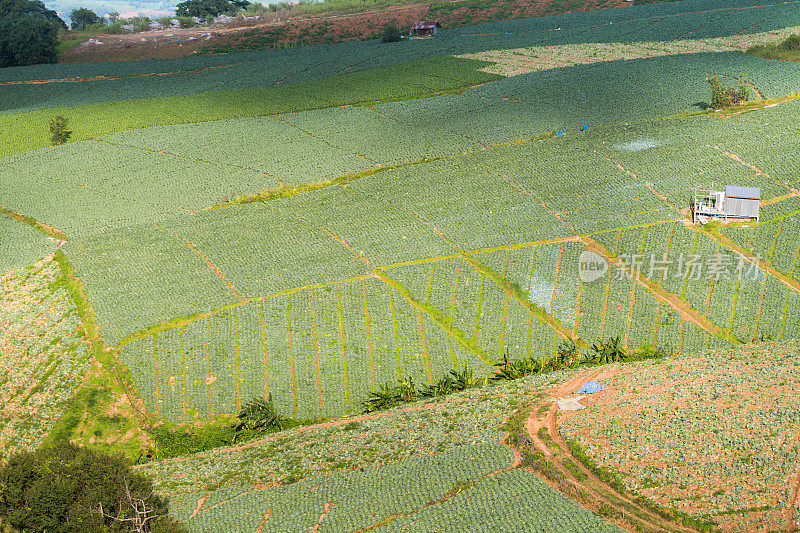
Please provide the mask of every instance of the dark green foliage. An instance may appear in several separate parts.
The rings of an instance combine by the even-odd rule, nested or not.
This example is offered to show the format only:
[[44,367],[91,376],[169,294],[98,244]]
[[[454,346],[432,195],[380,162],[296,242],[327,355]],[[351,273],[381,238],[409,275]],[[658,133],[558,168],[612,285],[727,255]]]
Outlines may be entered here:
[[44,4],[37,0],[0,0],[0,68],[57,62],[58,30],[67,28],[65,24],[54,11],[45,8]]
[[139,531],[168,532],[182,532],[187,530],[167,516],[168,500],[153,493],[152,482],[143,476],[132,472],[128,461],[122,456],[111,456],[62,442],[35,451],[16,454],[0,470],[0,516],[5,522],[25,531],[70,532],[119,532],[136,530],[137,522],[120,520],[121,516],[135,517],[135,507],[140,511],[138,521]]
[[65,144],[69,139],[72,133],[73,132],[67,130],[68,119],[62,116],[57,116],[49,120],[50,135],[50,141],[52,146]]
[[545,369],[549,362],[543,362],[531,356],[528,356],[521,359],[512,360],[507,349],[501,360],[493,365],[499,369],[488,378],[492,381],[509,380],[517,379],[522,377],[539,373]]
[[271,393],[267,399],[259,398],[255,398],[246,403],[237,414],[238,422],[232,426],[237,431],[244,430],[258,430],[265,429],[276,426],[282,430],[281,416],[277,413],[272,402]]
[[711,84],[712,90],[712,108],[717,109],[722,109],[737,105],[748,100],[749,92],[749,87],[746,83],[743,75],[740,75],[738,84],[733,86],[723,86],[720,80],[720,75],[708,77],[707,81]]
[[439,379],[434,385],[427,386],[419,393],[424,397],[429,397],[440,396],[467,389],[472,387],[475,383],[473,376],[473,371],[469,368],[465,367],[461,373],[451,369],[450,374]]
[[568,339],[561,342],[558,347],[558,361],[561,366],[568,368],[572,368],[579,363],[578,350],[578,345],[573,341]]
[[789,35],[789,37],[779,44],[775,45],[757,45],[748,49],[745,53],[758,57],[777,60],[800,61],[800,34]]
[[86,8],[80,8],[78,9],[73,9],[70,14],[70,17],[72,29],[78,29],[83,30],[88,26],[95,24],[102,23],[104,19],[92,11]]
[[620,343],[620,336],[609,338],[607,341],[599,340],[593,343],[591,347],[592,353],[588,359],[590,363],[603,364],[621,362],[627,360],[627,355]]
[[381,41],[384,43],[394,42],[398,42],[402,40],[402,35],[396,21],[392,20],[385,25],[383,31],[381,35]]
[[177,4],[175,12],[177,16],[207,18],[211,18],[223,14],[235,14],[237,10],[245,8],[250,3],[246,0],[187,0]]

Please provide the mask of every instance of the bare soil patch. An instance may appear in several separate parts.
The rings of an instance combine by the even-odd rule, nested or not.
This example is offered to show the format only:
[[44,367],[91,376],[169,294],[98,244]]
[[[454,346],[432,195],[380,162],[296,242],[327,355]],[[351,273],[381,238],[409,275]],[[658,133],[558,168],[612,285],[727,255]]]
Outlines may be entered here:
[[723,531],[794,530],[798,525],[796,519],[798,477],[800,404],[795,393],[800,389],[800,343],[791,342],[759,344],[657,363],[643,362],[623,366],[606,380],[607,388],[584,402],[588,409],[558,413],[556,424],[560,435],[575,439],[596,463],[616,473],[627,489],[651,499],[660,505],[696,516],[709,517]]

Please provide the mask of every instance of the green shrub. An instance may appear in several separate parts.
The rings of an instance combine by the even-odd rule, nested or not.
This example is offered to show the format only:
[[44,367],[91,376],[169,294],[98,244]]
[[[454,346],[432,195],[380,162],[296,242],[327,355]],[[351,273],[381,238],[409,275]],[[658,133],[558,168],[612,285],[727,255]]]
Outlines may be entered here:
[[[168,500],[153,493],[152,481],[130,470],[130,464],[122,455],[112,456],[63,442],[31,452],[22,452],[11,457],[6,465],[0,468],[0,515],[2,522],[24,531],[65,533],[145,531],[162,532],[184,532],[188,530],[168,516]],[[130,520],[122,520],[122,516],[129,516]]]
[[126,31],[122,28],[122,24],[120,21],[116,21],[105,27],[105,32],[109,34],[121,34]]
[[381,35],[381,41],[384,43],[394,42],[398,42],[402,40],[402,35],[396,21],[393,20],[387,23],[384,27],[383,31]]
[[68,119],[59,115],[49,120],[50,140],[52,146],[65,144],[69,139],[72,133],[73,132],[67,130]]
[[182,28],[190,28],[195,26],[195,23],[193,18],[188,16],[179,16],[177,17],[176,17],[180,24],[181,29]]
[[743,75],[740,75],[738,84],[733,86],[723,86],[720,80],[720,75],[708,77],[707,81],[711,84],[712,90],[712,100],[711,104],[713,109],[722,109],[734,106],[748,100],[749,94],[749,88],[744,79]]

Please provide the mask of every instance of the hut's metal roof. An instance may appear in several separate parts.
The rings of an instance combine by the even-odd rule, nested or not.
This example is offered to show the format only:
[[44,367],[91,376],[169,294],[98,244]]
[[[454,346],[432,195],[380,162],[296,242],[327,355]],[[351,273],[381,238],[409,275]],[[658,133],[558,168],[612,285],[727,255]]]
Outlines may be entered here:
[[726,198],[730,198],[751,199],[760,200],[760,188],[736,186],[726,186],[725,194]]
[[730,197],[726,197],[724,207],[725,214],[729,216],[751,218],[759,218],[759,207],[760,203],[758,199],[753,199]]
[[412,25],[412,29],[416,30],[423,29],[431,29],[435,27],[441,27],[441,24],[437,21],[417,21]]

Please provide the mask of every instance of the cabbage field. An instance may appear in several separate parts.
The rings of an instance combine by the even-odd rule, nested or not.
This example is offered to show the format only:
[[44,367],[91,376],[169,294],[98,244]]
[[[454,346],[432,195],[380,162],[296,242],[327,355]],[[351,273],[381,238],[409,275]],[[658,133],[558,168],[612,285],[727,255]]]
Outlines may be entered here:
[[[331,420],[362,413],[369,394],[410,377],[421,388],[454,370],[473,369],[476,379],[490,375],[504,357],[552,358],[563,341],[575,341],[581,350],[616,336],[626,349],[657,346],[684,353],[766,339],[800,337],[800,98],[723,119],[703,112],[712,96],[706,78],[715,74],[732,84],[742,72],[755,93],[769,100],[800,92],[798,63],[765,60],[735,52],[708,52],[587,64],[505,77],[485,72],[488,62],[452,55],[560,44],[669,41],[763,32],[800,25],[798,2],[764,5],[753,0],[716,1],[684,0],[446,30],[433,40],[386,44],[368,42],[125,64],[60,64],[0,70],[0,273],[0,319],[28,344],[9,352],[12,338],[1,338],[4,358],[24,353],[32,365],[0,367],[0,405],[14,405],[14,421],[0,420],[0,440],[20,449],[40,441],[44,435],[25,426],[16,440],[5,435],[35,414],[53,425],[89,362],[78,321],[94,339],[94,354],[120,361],[129,373],[116,378],[143,419],[198,425],[234,414],[250,399],[270,397],[281,416],[299,420]],[[174,497],[176,513],[197,530],[280,530],[498,530],[508,521],[528,530],[599,531],[613,528],[552,490],[528,470],[513,469],[509,447],[472,433],[445,450],[426,442],[423,457],[385,457],[348,469],[327,465],[311,479],[283,485],[223,481],[203,492],[216,470]],[[693,188],[721,188],[728,184],[761,188],[761,221],[700,227],[689,220]],[[75,269],[72,308],[51,259],[24,270],[57,247],[44,234],[5,214],[8,209],[69,235],[57,258]],[[47,120],[56,113],[69,117],[74,142],[47,148]],[[167,490],[176,473],[153,466]],[[53,353],[62,344],[71,355],[64,360]],[[491,419],[494,432],[510,411]],[[604,269],[587,277],[587,262]]]
[[[298,131],[315,146],[351,154],[355,172],[373,162],[375,171],[341,186],[333,185],[282,199],[181,214],[192,206],[184,189],[171,188],[160,200],[176,202],[167,216],[141,202],[121,202],[115,211],[119,219],[87,227],[74,211],[62,211],[64,227],[76,236],[63,248],[86,285],[105,342],[122,346],[122,359],[135,375],[148,411],[181,423],[235,409],[250,397],[271,393],[281,410],[299,417],[325,418],[356,412],[371,390],[407,376],[424,383],[465,365],[485,374],[502,354],[552,356],[562,338],[585,339],[620,336],[626,346],[661,345],[685,352],[766,335],[781,338],[797,335],[795,266],[800,238],[793,224],[796,167],[791,161],[797,128],[784,120],[797,112],[796,102],[761,111],[759,122],[747,114],[724,122],[706,118],[658,119],[484,149],[473,146],[465,129],[444,130],[422,153],[437,160],[413,160],[413,119],[388,119],[398,104],[297,113],[268,123],[271,133]],[[265,119],[244,119],[197,126],[160,127],[116,134],[98,144],[182,162],[201,161],[200,147],[216,135],[240,140],[226,145],[222,155],[207,154],[205,165],[224,165],[276,175],[281,161],[264,141],[255,149],[243,132],[259,132]],[[761,225],[722,231],[719,235],[699,233],[682,223],[693,186],[706,188],[725,183],[759,187],[766,202]],[[639,258],[643,282],[635,282],[615,267],[604,281],[583,284],[578,275],[578,257],[587,246],[602,246],[608,260]],[[155,191],[122,184],[116,194],[151,195]],[[697,255],[698,269],[681,271],[682,260]],[[752,267],[739,252],[763,258],[762,267]],[[445,96],[415,102],[421,114],[432,104]],[[405,140],[394,145],[375,123]],[[770,152],[762,148],[767,143],[787,149]],[[670,267],[653,272],[651,261]],[[6,159],[31,160],[32,153]]]

